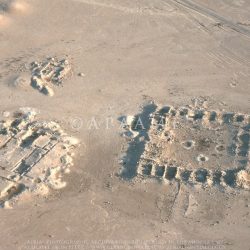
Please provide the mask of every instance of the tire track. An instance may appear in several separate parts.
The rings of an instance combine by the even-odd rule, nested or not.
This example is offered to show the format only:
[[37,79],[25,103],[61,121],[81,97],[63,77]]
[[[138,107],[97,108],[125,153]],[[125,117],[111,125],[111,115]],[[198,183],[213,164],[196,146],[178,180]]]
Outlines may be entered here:
[[226,18],[221,16],[212,10],[203,6],[197,4],[192,1],[188,0],[169,0],[172,2],[176,5],[178,5],[195,12],[206,17],[215,21],[223,24],[230,29],[236,32],[249,38],[250,38],[250,30],[238,25],[232,21]]

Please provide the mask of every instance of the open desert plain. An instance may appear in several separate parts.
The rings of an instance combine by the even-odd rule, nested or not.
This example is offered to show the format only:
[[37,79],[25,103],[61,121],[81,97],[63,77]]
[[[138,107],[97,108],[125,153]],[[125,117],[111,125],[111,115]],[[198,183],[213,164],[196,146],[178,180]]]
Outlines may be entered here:
[[206,249],[250,250],[250,0],[24,0],[0,0],[0,250],[47,249],[51,250],[68,249],[90,250],[95,249],[131,250]]

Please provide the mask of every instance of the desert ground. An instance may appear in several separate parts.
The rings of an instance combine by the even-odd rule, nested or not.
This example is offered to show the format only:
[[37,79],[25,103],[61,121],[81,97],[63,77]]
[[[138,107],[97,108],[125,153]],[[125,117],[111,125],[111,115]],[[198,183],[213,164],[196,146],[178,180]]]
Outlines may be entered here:
[[75,0],[0,0],[0,204],[0,250],[31,249],[224,249],[237,250],[250,249],[250,153],[250,82],[250,2],[246,0]]

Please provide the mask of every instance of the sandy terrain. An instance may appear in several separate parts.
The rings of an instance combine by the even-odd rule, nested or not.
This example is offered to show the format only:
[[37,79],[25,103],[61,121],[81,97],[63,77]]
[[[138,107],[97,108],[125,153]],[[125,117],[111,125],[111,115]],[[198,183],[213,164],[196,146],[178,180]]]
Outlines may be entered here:
[[[0,127],[1,201],[0,218],[1,234],[0,249],[105,249],[162,249],[250,249],[249,143],[250,87],[249,81],[250,71],[250,3],[246,0],[225,0],[219,1],[195,0],[26,0],[0,0]],[[25,111],[19,117],[20,110],[36,110],[38,116],[30,118]],[[53,148],[44,143],[58,142],[61,148]],[[66,135],[75,140],[64,140]],[[142,119],[137,128],[138,116]],[[49,126],[45,124],[54,124],[56,128]],[[24,126],[16,125],[24,121]]]

